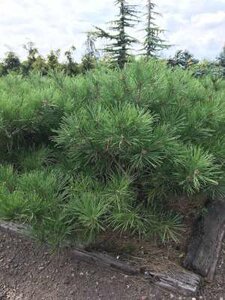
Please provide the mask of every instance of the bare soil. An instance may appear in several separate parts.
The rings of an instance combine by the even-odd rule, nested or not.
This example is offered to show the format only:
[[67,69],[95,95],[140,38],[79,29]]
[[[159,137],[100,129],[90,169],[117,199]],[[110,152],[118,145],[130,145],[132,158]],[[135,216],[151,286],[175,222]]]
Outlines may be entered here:
[[[122,299],[145,300],[156,299],[160,300],[167,299],[225,299],[225,244],[224,246],[214,282],[205,286],[196,298],[187,298],[164,291],[145,280],[139,278],[127,276],[99,266],[87,264],[83,262],[74,261],[67,250],[56,253],[52,253],[46,246],[39,245],[29,239],[1,229],[0,232],[0,299],[4,300],[8,299],[13,300],[85,300],[118,300]],[[158,252],[155,252],[154,257],[158,255],[158,259],[168,256],[162,249]],[[141,246],[140,248],[144,252],[145,247]]]

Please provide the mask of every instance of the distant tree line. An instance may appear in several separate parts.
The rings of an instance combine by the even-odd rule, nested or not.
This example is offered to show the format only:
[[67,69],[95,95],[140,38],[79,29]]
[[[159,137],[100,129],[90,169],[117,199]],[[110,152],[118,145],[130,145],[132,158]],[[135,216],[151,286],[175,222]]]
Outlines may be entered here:
[[55,50],[51,50],[49,54],[45,58],[40,54],[38,49],[35,47],[34,43],[30,42],[28,44],[24,45],[24,49],[27,51],[27,55],[26,59],[22,61],[15,52],[11,51],[7,52],[5,57],[0,64],[0,77],[12,72],[19,73],[25,76],[33,71],[37,71],[43,75],[47,75],[51,71],[61,71],[70,76],[75,76],[81,73],[84,73],[88,70],[94,68],[97,58],[96,52],[93,47],[93,44],[89,35],[88,34],[86,44],[86,52],[82,59],[80,63],[76,62],[74,58],[74,53],[76,50],[75,46],[73,46],[64,53],[65,58],[64,62],[60,62],[59,58],[61,53],[61,49]]
[[[134,52],[138,51],[138,57],[143,55],[146,59],[153,58],[160,58],[161,51],[170,47],[170,46],[162,36],[165,30],[160,28],[156,23],[156,17],[162,15],[156,9],[156,4],[151,0],[146,0],[146,10],[144,14],[139,11],[137,5],[131,5],[125,0],[116,0],[115,4],[118,6],[118,14],[116,19],[110,22],[111,24],[107,30],[97,27],[87,34],[85,45],[85,54],[79,63],[74,60],[74,54],[76,50],[74,45],[63,54],[65,58],[64,62],[60,62],[59,58],[62,53],[60,49],[56,50],[51,50],[49,54],[44,58],[32,42],[30,42],[24,47],[27,52],[27,58],[21,61],[17,54],[11,51],[7,53],[5,57],[0,64],[0,77],[12,72],[20,73],[25,76],[32,71],[36,71],[46,76],[49,72],[56,71],[61,71],[70,76],[74,76],[84,73],[89,70],[95,68],[97,61],[105,62],[109,62],[110,66],[117,66],[122,69],[126,63],[135,57]],[[172,67],[180,67],[184,69],[194,69],[194,76],[202,76],[209,73],[221,77],[225,77],[225,46],[219,56],[212,62],[199,62],[188,50],[180,50],[171,58],[167,60],[168,65]],[[143,41],[139,41],[129,33],[131,28],[135,29],[137,25],[142,17],[146,20],[143,29],[145,35]],[[100,56],[95,42],[99,39],[104,39],[109,42],[101,50],[102,56]]]

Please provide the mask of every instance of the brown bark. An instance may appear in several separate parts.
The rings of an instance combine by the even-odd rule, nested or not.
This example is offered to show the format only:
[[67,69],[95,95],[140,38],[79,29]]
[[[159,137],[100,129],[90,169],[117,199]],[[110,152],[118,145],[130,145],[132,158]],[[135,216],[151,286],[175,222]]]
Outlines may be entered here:
[[220,252],[225,231],[225,201],[220,200],[209,202],[206,207],[206,213],[197,219],[194,225],[191,240],[188,249],[186,257],[184,261],[184,267],[192,270],[206,278],[211,281],[213,279]]

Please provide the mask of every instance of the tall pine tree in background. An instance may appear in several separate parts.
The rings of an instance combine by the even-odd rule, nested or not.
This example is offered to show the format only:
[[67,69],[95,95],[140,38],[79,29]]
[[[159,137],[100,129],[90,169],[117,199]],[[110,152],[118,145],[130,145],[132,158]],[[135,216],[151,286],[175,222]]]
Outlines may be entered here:
[[87,36],[85,43],[85,55],[82,57],[81,70],[83,73],[94,68],[96,64],[96,62],[99,56],[99,53],[96,47],[95,43],[96,39],[95,35],[88,31]]
[[160,37],[161,34],[165,32],[165,30],[161,29],[156,25],[155,21],[157,16],[161,16],[159,15],[161,14],[155,11],[156,4],[151,1],[153,0],[147,0],[147,6],[146,4],[147,12],[145,15],[147,18],[147,22],[145,30],[146,32],[144,43],[144,47],[145,48],[141,49],[145,51],[144,56],[145,54],[148,58],[151,57],[157,57],[158,52],[162,50],[166,49],[170,47],[170,45],[167,45],[165,40]]
[[225,46],[224,46],[218,58],[217,57],[217,61],[218,61],[220,66],[225,67]]
[[76,49],[77,48],[73,45],[69,48],[71,49],[66,50],[64,54],[66,58],[66,62],[67,63],[63,64],[63,69],[65,73],[66,74],[70,76],[76,76],[80,72],[79,68],[79,64],[74,60],[74,56]]
[[126,0],[118,0],[114,3],[119,6],[119,10],[118,19],[112,21],[112,26],[108,29],[112,32],[107,32],[102,29],[98,27],[95,27],[97,31],[95,33],[98,38],[106,38],[112,42],[105,47],[104,52],[109,54],[112,58],[113,62],[117,63],[120,68],[123,68],[125,64],[128,60],[130,55],[129,51],[131,50],[131,46],[138,41],[133,37],[128,34],[128,29],[133,28],[138,21],[136,5],[129,5]]

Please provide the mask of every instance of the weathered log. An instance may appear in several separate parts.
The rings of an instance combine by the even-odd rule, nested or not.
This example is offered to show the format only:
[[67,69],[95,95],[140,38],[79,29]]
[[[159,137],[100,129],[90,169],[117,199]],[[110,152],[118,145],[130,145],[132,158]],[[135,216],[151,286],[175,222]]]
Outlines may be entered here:
[[124,263],[106,254],[101,253],[97,252],[91,252],[83,250],[74,249],[71,253],[74,258],[77,259],[90,263],[94,263],[98,265],[102,265],[119,270],[126,274],[131,275],[138,275],[140,272],[140,270],[134,267]]
[[1,228],[8,231],[22,235],[28,235],[29,231],[30,231],[30,227],[27,225],[21,224],[17,224],[12,222],[0,220],[0,228]]
[[[201,284],[201,277],[189,271],[183,269],[177,266],[167,272],[158,272],[154,271],[154,267],[149,270],[145,268],[133,266],[125,262],[119,260],[107,254],[96,252],[88,251],[81,249],[71,249],[71,257],[75,259],[80,261],[84,261],[88,263],[94,263],[108,268],[112,268],[126,274],[133,276],[139,276],[164,289],[188,296],[195,295],[198,291]],[[27,234],[29,231],[29,227],[22,225],[15,224],[10,222],[6,222],[0,221],[0,228],[18,234],[27,236]]]
[[144,268],[131,266],[124,262],[122,262],[113,257],[106,254],[81,250],[72,250],[72,254],[75,259],[81,260],[90,263],[95,263],[95,264],[119,270],[123,273],[130,275],[142,276],[146,279],[150,280],[150,282],[167,290],[171,291],[187,296],[195,295],[198,291],[200,287],[201,283],[201,277],[193,273],[183,269],[179,267],[174,267],[172,271],[170,268],[169,272],[160,272],[150,271]]
[[167,290],[175,292],[181,294],[185,296],[189,296],[196,295],[196,294],[201,286],[202,282],[202,280],[200,276],[191,272],[189,272],[186,270],[176,267],[173,271],[171,270],[168,272],[161,273],[153,272],[145,272],[145,277],[149,277],[154,279],[153,280],[154,284],[163,288]]
[[188,248],[186,257],[184,261],[184,267],[193,271],[207,278],[207,280],[211,281],[213,280],[222,245],[222,243],[225,231],[225,200],[218,200],[209,202],[206,207],[206,213],[199,217],[196,221],[194,225],[191,239]]

